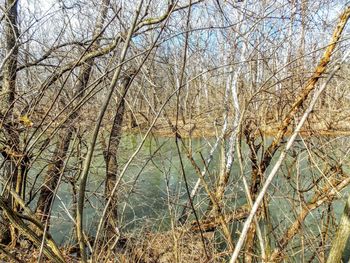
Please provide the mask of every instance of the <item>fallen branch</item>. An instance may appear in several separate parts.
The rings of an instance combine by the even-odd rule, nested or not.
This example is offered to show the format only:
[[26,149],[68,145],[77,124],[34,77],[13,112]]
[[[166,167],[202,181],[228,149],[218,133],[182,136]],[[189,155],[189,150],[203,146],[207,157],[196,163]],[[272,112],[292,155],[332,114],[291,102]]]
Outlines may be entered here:
[[[0,196],[0,208],[5,212],[8,219],[14,227],[18,229],[22,235],[23,234],[26,237],[33,242],[36,247],[40,247],[41,245],[41,236],[39,236],[26,224],[23,221],[6,203],[4,199]],[[46,256],[53,262],[58,263],[64,263],[65,261],[62,255],[59,250],[56,250],[55,247],[49,246],[45,244],[44,243],[43,251]]]
[[[190,226],[186,230],[192,232],[196,232],[200,231],[200,227],[203,232],[208,232],[213,231],[223,223],[219,217],[210,217],[203,220],[199,221],[199,225],[196,221],[190,223]],[[247,206],[243,206],[239,208],[230,213],[222,215],[226,224],[235,221],[246,219],[249,214],[249,207]]]

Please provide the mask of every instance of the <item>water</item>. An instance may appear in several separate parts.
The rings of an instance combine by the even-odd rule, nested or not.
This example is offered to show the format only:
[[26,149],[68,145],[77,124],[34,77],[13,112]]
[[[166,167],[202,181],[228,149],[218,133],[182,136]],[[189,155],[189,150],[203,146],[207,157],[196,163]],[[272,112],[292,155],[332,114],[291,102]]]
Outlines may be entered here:
[[[149,138],[135,160],[128,169],[119,188],[119,212],[122,231],[132,231],[138,229],[155,229],[164,230],[169,227],[170,217],[179,217],[182,206],[187,200],[187,196],[181,171],[180,159],[176,149],[174,138]],[[310,160],[309,155],[303,143],[299,140],[285,161],[278,175],[269,189],[270,202],[269,207],[272,224],[276,227],[275,231],[277,236],[281,236],[287,227],[293,222],[300,207],[293,207],[300,196],[296,195],[295,188],[307,189],[320,175],[318,168]],[[93,235],[103,208],[104,199],[103,197],[105,168],[101,150],[97,149],[89,176],[88,183],[87,200],[85,210],[85,229]],[[55,240],[59,243],[68,243],[73,236],[73,223],[67,211],[72,212],[73,205],[72,201],[71,186],[66,182],[62,182],[59,193],[59,198],[56,198],[53,210],[51,232]],[[226,209],[238,207],[246,202],[237,162],[236,161],[232,171],[230,186],[226,192],[227,198]],[[142,139],[139,135],[128,135],[123,138],[119,152],[120,169],[121,169]],[[328,206],[322,206],[311,213],[305,221],[303,231],[316,236],[322,231],[320,223]],[[195,139],[191,143],[194,158],[199,166],[203,167],[201,155],[206,159],[208,155],[209,143],[213,144],[213,140]],[[191,190],[197,180],[197,176],[194,169],[182,150],[182,157],[185,173]],[[219,151],[217,151],[209,168],[210,172],[206,178],[211,187],[220,171],[220,160]],[[251,171],[251,166],[248,156],[247,146],[243,144],[242,149],[244,157],[244,172],[248,179]],[[199,214],[204,213],[207,206],[206,194],[202,188],[195,201],[202,201],[202,205],[198,207]],[[342,201],[336,201],[332,206],[337,219],[345,206]],[[348,139],[344,138],[338,142],[340,151],[348,144]],[[302,196],[307,201],[313,194],[312,190]],[[73,157],[70,163],[71,168],[76,167],[76,161]],[[241,223],[236,223],[232,228],[241,227]],[[300,241],[297,237],[293,243],[299,245]],[[340,154],[335,150],[334,155],[336,159]],[[300,154],[297,159],[290,155]],[[190,142],[186,140],[187,147]],[[347,165],[343,168],[349,170]],[[344,191],[345,197],[348,191]],[[272,245],[275,240],[271,240]],[[271,164],[268,171],[272,168]]]
[[[122,230],[131,230],[141,226],[154,227],[165,229],[169,226],[169,203],[173,207],[178,204],[183,204],[188,200],[180,167],[180,162],[173,138],[149,138],[135,160],[128,169],[120,185],[119,196],[120,204],[118,208],[122,225]],[[97,221],[102,212],[104,201],[103,197],[105,174],[104,161],[100,150],[97,149],[88,180],[86,196],[88,200],[84,209],[85,227],[93,232],[96,227]],[[64,243],[72,236],[73,224],[66,210],[72,211],[72,190],[69,184],[62,182],[53,208],[51,233],[58,243]],[[129,135],[122,139],[120,150],[120,170],[141,141],[141,136]],[[208,153],[206,140],[192,140],[192,146],[197,163],[202,169],[203,165],[199,153],[206,157]],[[183,153],[182,157],[187,180],[191,190],[197,179],[197,175],[191,164]],[[210,167],[212,177],[218,172],[218,166],[219,158],[217,153]],[[70,164],[75,165],[76,160],[72,159]],[[180,207],[175,212],[180,213]],[[204,193],[201,189],[199,196]],[[186,141],[187,147],[190,141]]]

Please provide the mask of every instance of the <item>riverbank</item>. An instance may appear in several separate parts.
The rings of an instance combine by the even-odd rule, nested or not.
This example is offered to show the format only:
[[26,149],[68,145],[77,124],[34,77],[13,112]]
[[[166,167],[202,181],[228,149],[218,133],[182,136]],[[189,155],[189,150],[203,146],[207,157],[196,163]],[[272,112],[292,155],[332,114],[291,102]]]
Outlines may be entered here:
[[[219,119],[205,118],[201,117],[201,118],[186,120],[179,119],[177,122],[177,128],[178,132],[182,138],[193,138],[216,137],[221,135],[223,126],[223,121]],[[310,120],[301,130],[300,135],[308,137],[311,136],[329,136],[333,137],[338,136],[350,136],[350,123],[346,121],[341,122],[336,125],[331,126],[326,123],[328,122],[318,122],[314,120]],[[158,120],[150,132],[155,136],[168,137],[175,137],[175,133],[174,131],[176,123],[176,119],[171,117],[170,121],[163,119]],[[256,133],[260,133],[269,136],[273,136],[278,133],[280,124],[277,122],[271,122],[266,124],[262,123],[255,126]],[[140,122],[133,126],[128,125],[124,125],[122,130],[130,133],[146,133],[151,124],[147,122]],[[290,127],[286,134],[288,135],[293,132],[293,127]],[[227,136],[230,132],[230,128],[225,131]]]

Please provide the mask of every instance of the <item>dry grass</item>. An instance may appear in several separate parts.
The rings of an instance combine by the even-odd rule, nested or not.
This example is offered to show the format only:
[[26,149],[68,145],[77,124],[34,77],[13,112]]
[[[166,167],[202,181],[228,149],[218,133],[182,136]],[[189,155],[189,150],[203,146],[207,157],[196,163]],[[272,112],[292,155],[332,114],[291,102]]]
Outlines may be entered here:
[[219,257],[212,240],[212,233],[204,233],[204,243],[199,233],[193,233],[178,231],[175,232],[169,231],[168,232],[158,233],[143,233],[138,235],[138,237],[134,237],[126,246],[126,248],[118,253],[118,258],[122,259],[122,262],[156,263],[187,262],[185,263],[216,262],[224,262],[222,258]]
[[[175,262],[192,263],[210,262],[214,263],[219,262],[226,262],[223,258],[224,255],[217,252],[213,237],[213,232],[204,233],[204,243],[199,233],[193,233],[186,231],[176,231],[175,233],[171,231],[156,233],[148,232],[140,232],[137,234],[129,235],[126,239],[126,243],[119,247],[113,252],[103,251],[97,261],[106,263],[113,262],[127,263],[131,262],[146,263],[171,263]],[[18,259],[18,261],[12,260],[4,254],[0,253],[0,262],[26,262],[30,263],[38,262],[39,251],[33,247],[22,248],[17,247],[12,249],[6,248],[8,252]],[[63,248],[63,253],[67,263],[75,263],[80,262],[76,256],[70,255],[68,251],[72,249]],[[41,262],[51,262],[42,256]],[[106,254],[109,258],[105,258]]]

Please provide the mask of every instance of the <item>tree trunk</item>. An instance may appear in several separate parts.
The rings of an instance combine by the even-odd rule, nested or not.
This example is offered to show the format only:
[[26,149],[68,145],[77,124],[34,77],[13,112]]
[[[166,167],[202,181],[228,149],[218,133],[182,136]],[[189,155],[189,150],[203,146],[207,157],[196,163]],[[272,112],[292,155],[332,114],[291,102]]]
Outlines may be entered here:
[[[17,177],[18,173],[17,164],[20,158],[19,149],[19,135],[16,129],[14,120],[13,111],[15,99],[16,85],[16,74],[18,54],[18,48],[17,39],[19,34],[17,22],[17,0],[7,0],[5,3],[5,8],[6,12],[5,17],[5,23],[4,27],[5,31],[6,53],[7,59],[5,59],[3,71],[3,83],[0,96],[0,121],[3,125],[3,135],[6,139],[6,143],[5,147],[6,156],[3,154],[5,160],[4,171],[5,171],[4,178],[8,179],[12,182],[12,186],[16,188]],[[9,223],[5,215],[1,211],[0,220],[0,243],[6,243],[10,242]],[[5,193],[8,199],[9,205],[13,208],[14,204],[10,198],[9,193]],[[23,185],[21,181],[19,185]],[[19,191],[22,189],[16,189]]]
[[[106,167],[107,171],[106,172],[105,195],[106,199],[108,200],[114,187],[117,180],[118,166],[118,162],[117,158],[118,154],[118,150],[121,138],[121,130],[124,117],[125,109],[125,97],[132,80],[131,76],[128,76],[124,79],[121,92],[122,96],[119,101],[117,111],[114,118],[108,146],[105,156]],[[107,212],[106,229],[109,236],[115,234],[115,230],[117,227],[117,197],[113,196]]]
[[[73,132],[74,123],[79,115],[79,111],[75,111],[75,113],[70,116],[63,128],[59,134],[59,140],[57,144],[47,173],[44,180],[44,183],[41,189],[39,198],[37,203],[36,212],[40,217],[42,222],[46,222],[49,223],[50,217],[49,213],[53,202],[53,195],[55,190],[58,186],[59,179],[62,173],[62,169],[66,159]],[[95,63],[93,58],[86,61],[86,63],[81,67],[75,89],[75,96],[83,97],[86,88],[90,78],[92,66]],[[100,17],[96,23],[93,36],[94,43],[90,47],[89,51],[97,50],[99,43],[99,39],[107,13],[110,0],[102,0]]]
[[341,262],[342,256],[346,245],[350,235],[350,194],[349,196],[346,203],[340,222],[336,235],[332,243],[332,245],[327,261],[327,263],[337,262]]
[[37,203],[36,212],[40,218],[41,222],[46,222],[50,220],[49,212],[53,201],[53,194],[57,186],[67,154],[69,147],[72,135],[72,129],[67,128],[62,130],[59,134],[59,140],[57,145],[54,151],[47,173],[45,177],[43,186],[41,188],[39,198]]

